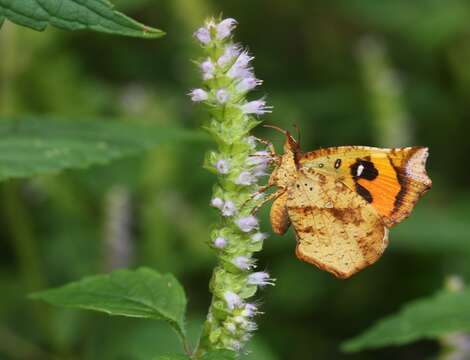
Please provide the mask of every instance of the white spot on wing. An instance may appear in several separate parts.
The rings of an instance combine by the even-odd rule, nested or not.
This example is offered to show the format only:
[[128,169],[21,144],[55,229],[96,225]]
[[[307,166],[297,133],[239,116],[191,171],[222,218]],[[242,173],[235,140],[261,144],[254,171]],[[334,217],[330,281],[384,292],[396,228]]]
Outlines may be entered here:
[[364,169],[364,166],[361,164],[360,164],[357,169],[357,174],[356,174],[358,177],[361,176],[362,173]]

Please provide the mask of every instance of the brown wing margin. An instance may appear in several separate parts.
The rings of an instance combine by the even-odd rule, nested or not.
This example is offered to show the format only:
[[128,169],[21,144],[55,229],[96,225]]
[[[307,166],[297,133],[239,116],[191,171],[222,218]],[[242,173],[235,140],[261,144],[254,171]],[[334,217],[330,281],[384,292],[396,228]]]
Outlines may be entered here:
[[420,197],[431,188],[432,182],[426,172],[426,161],[429,155],[428,148],[422,147],[408,147],[410,148],[392,149],[388,155],[389,159],[397,174],[397,177],[400,184],[400,190],[395,198],[394,207],[390,215],[384,219],[387,226],[390,227],[397,224],[410,215],[410,214]]

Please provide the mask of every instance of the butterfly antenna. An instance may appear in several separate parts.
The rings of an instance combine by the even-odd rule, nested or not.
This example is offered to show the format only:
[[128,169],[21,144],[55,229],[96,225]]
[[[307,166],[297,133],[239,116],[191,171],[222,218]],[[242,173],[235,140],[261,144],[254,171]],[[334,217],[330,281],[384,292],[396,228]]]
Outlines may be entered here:
[[266,128],[271,128],[279,132],[280,132],[285,135],[288,136],[288,132],[285,130],[278,127],[274,125],[261,125]]
[[276,126],[272,125],[262,125],[262,126],[267,128],[271,128],[285,135],[288,140],[291,144],[295,144],[296,147],[298,147],[298,142],[293,138],[289,132]]

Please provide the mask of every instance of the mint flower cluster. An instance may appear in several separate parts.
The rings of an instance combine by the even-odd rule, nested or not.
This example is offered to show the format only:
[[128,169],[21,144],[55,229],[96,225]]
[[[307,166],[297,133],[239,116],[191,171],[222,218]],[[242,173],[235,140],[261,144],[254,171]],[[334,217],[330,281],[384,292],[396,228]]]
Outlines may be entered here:
[[237,24],[236,20],[228,18],[220,21],[211,19],[194,34],[204,51],[204,57],[198,62],[203,82],[202,87],[192,90],[189,94],[193,102],[204,103],[211,117],[204,127],[212,136],[218,146],[217,151],[211,151],[206,155],[205,167],[217,175],[217,181],[210,204],[220,215],[220,220],[212,231],[210,245],[217,253],[219,262],[213,273],[210,286],[213,297],[197,353],[202,354],[211,349],[226,349],[241,351],[256,327],[254,318],[259,312],[258,306],[250,300],[260,286],[273,285],[274,281],[266,271],[254,271],[257,263],[252,254],[262,249],[263,242],[267,235],[259,231],[259,221],[251,212],[263,197],[259,193],[258,180],[267,175],[268,168],[273,159],[271,155],[256,138],[250,135],[250,131],[260,123],[259,116],[271,112],[271,107],[267,105],[263,98],[250,101],[246,99],[247,94],[263,82],[255,77],[251,64],[253,57],[240,45],[233,42],[232,33]]

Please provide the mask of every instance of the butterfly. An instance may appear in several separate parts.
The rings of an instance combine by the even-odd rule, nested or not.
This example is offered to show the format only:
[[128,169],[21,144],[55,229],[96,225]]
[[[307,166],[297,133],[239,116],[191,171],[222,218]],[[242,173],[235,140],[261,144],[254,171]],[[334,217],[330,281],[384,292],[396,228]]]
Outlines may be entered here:
[[429,150],[425,147],[409,147],[389,149],[363,146],[346,146],[325,148],[305,153],[301,151],[299,145],[289,132],[273,126],[267,126],[282,132],[286,138],[283,155],[277,155],[273,146],[269,143],[275,165],[267,185],[261,192],[273,186],[278,190],[265,198],[263,202],[274,200],[269,214],[273,232],[283,235],[292,223],[297,239],[296,254],[299,259],[331,273],[339,278],[347,278],[377,261],[387,247],[389,229],[409,216],[419,198],[431,188],[432,182],[426,173],[425,166]]

